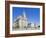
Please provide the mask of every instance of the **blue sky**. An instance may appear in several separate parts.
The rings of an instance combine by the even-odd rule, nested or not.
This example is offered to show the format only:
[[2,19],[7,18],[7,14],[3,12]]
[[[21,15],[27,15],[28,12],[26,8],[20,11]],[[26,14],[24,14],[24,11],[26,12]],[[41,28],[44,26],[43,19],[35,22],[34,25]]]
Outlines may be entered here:
[[25,13],[29,21],[33,23],[40,24],[40,8],[30,8],[18,7],[13,7],[12,10],[13,16],[12,14],[13,20],[17,18],[14,18],[20,15],[23,15],[23,11],[25,11]]

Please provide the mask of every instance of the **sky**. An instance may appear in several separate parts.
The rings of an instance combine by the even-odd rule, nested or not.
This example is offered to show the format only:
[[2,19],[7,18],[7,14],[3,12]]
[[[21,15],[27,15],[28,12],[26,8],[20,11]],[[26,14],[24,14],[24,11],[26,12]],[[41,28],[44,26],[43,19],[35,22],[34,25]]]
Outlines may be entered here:
[[17,18],[16,17],[20,16],[18,15],[23,15],[23,11],[25,11],[26,16],[29,21],[33,23],[40,24],[40,8],[30,8],[18,7],[13,7],[12,10],[12,18],[13,20]]

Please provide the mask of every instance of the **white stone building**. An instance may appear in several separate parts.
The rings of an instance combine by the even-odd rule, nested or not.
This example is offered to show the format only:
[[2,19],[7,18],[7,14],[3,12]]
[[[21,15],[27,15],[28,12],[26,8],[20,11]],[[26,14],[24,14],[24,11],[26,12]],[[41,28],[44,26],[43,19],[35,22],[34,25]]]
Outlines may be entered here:
[[24,14],[19,16],[14,20],[13,27],[16,29],[36,29],[36,24],[33,23],[29,23],[28,19],[27,18],[25,12],[22,13]]
[[16,28],[18,25],[19,27],[19,29],[23,29],[23,28],[27,27],[28,24],[25,12],[23,12],[23,15],[18,16],[14,22],[14,25],[12,25]]

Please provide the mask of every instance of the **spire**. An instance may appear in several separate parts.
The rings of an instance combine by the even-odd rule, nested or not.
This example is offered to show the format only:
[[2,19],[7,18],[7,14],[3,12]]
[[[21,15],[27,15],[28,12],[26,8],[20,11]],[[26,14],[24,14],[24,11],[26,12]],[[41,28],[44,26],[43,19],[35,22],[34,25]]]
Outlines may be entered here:
[[25,11],[23,11],[23,16],[26,17]]

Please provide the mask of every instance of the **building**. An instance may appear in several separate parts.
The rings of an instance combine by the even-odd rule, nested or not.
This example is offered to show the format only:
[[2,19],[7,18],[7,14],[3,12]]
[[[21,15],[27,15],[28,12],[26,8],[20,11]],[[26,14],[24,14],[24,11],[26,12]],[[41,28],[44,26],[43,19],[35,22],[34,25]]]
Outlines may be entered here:
[[28,24],[25,12],[23,12],[23,15],[18,16],[14,22],[14,25],[12,25],[16,28],[22,29],[26,28]]
[[25,29],[27,30],[28,29],[37,29],[37,28],[36,24],[34,24],[28,21],[28,20],[26,16],[25,11],[23,11],[23,15],[18,16],[14,21],[13,26],[14,29],[20,29],[18,30]]

